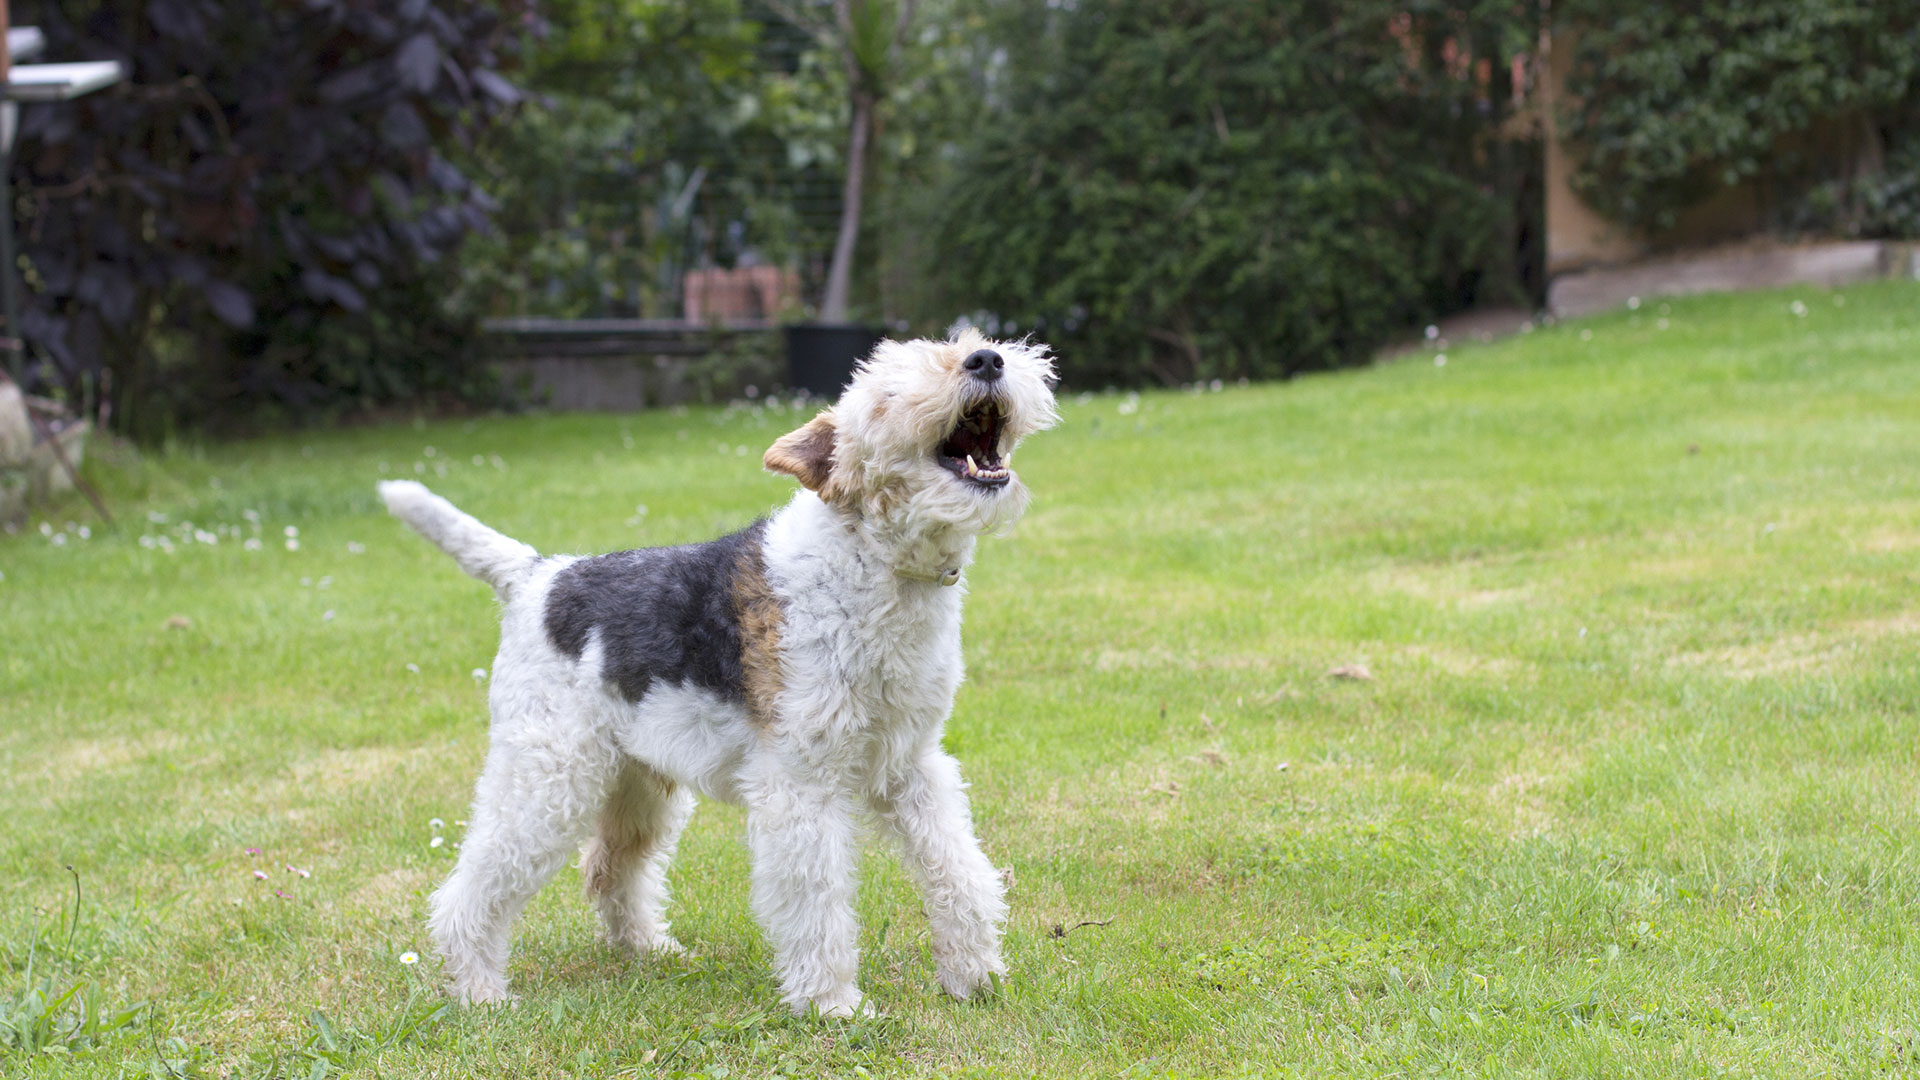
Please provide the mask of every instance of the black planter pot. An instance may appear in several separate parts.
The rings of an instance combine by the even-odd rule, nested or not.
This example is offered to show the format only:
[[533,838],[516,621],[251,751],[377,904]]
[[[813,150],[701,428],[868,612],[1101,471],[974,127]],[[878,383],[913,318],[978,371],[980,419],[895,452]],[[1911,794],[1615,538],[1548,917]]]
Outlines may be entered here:
[[784,328],[788,357],[788,382],[791,389],[803,389],[813,396],[835,399],[849,382],[856,364],[869,355],[883,336],[876,328],[853,324],[789,324]]

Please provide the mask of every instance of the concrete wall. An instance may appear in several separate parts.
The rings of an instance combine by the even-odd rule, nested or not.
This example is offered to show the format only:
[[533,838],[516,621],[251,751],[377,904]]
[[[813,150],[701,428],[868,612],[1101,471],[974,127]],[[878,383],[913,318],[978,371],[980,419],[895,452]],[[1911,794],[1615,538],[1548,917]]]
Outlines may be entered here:
[[[1572,271],[1627,263],[1656,253],[1721,244],[1761,234],[1772,227],[1763,190],[1753,182],[1727,187],[1701,203],[1682,211],[1673,227],[1653,235],[1628,229],[1605,219],[1572,190],[1573,159],[1558,137],[1556,110],[1564,105],[1578,31],[1562,24],[1543,37],[1541,123],[1546,136],[1546,201],[1547,273],[1550,278]],[[1852,144],[1817,134],[1811,139],[1822,139],[1822,152],[1843,152],[1839,146]]]
[[509,396],[535,406],[572,411],[626,411],[740,397],[749,385],[768,392],[784,380],[784,360],[777,329],[758,323],[714,327],[682,322],[630,320],[514,320],[491,321],[484,329],[483,345]]
[[1833,287],[1894,276],[1920,276],[1920,254],[1914,246],[1876,240],[1801,244],[1744,244],[1645,259],[1631,265],[1594,267],[1555,276],[1549,288],[1548,307],[1556,316],[1573,317],[1621,307],[1636,298],[1750,290],[1802,285]]
[[1571,64],[1573,37],[1568,31],[1542,35],[1543,92],[1538,99],[1545,138],[1546,269],[1549,278],[1571,270],[1628,261],[1646,253],[1647,242],[1602,217],[1575,194],[1570,184],[1574,161],[1559,139],[1557,112],[1566,99],[1565,87]]

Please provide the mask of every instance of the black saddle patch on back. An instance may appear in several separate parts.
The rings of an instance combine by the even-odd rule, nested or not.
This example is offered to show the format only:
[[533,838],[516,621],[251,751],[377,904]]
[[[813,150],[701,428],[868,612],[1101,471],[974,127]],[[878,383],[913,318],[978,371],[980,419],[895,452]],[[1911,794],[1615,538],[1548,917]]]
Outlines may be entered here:
[[736,704],[745,700],[739,614],[734,599],[733,579],[743,564],[758,567],[764,519],[738,532],[700,544],[633,550],[580,559],[555,576],[547,596],[544,622],[553,647],[577,660],[596,629],[602,645],[602,676],[615,683],[624,699],[638,703],[656,679],[668,684],[694,684]]

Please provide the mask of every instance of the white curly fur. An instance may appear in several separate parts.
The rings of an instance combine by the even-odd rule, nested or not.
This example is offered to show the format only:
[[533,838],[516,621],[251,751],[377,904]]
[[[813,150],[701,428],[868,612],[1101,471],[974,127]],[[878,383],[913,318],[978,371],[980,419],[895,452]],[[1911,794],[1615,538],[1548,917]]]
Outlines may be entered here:
[[[946,341],[883,342],[836,405],[768,450],[767,465],[807,484],[768,523],[762,546],[766,580],[780,604],[779,685],[772,723],[754,724],[744,707],[691,684],[655,685],[633,704],[603,677],[597,637],[575,659],[552,646],[543,619],[549,588],[569,557],[542,559],[409,480],[380,485],[390,510],[453,555],[466,571],[494,585],[503,599],[502,638],[491,681],[491,742],[456,871],[433,896],[429,923],[453,996],[473,1003],[505,998],[509,928],[528,901],[591,831],[581,864],[610,940],[638,951],[679,951],[666,920],[665,869],[693,807],[693,792],[746,805],[753,865],[752,906],[773,947],[782,998],[796,1012],[848,1015],[867,1007],[856,981],[856,838],[858,821],[869,817],[894,838],[925,899],[939,984],[956,998],[968,997],[1005,969],[998,946],[1005,913],[1002,878],[978,847],[959,765],[941,746],[941,733],[963,674],[960,629],[964,587],[941,587],[971,561],[977,536],[1011,524],[1027,506],[1027,492],[1016,475],[999,490],[971,483],[937,462],[937,450],[967,409],[991,393],[1005,417],[999,453],[1007,461],[1022,438],[1056,422],[1047,349],[1028,342],[993,342],[965,330]],[[962,368],[966,356],[982,347],[998,350],[1006,366],[999,382],[986,385]]]

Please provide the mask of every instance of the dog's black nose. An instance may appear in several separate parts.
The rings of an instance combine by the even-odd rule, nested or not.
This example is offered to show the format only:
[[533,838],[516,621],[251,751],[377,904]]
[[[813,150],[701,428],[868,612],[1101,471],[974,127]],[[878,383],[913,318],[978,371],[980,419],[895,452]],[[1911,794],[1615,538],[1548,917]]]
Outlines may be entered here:
[[1001,377],[1004,367],[1004,360],[996,351],[989,349],[980,349],[969,355],[963,363],[963,367],[977,378],[987,382],[995,381]]

